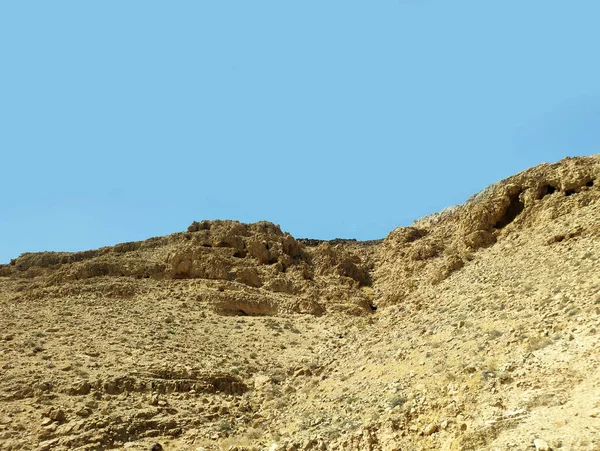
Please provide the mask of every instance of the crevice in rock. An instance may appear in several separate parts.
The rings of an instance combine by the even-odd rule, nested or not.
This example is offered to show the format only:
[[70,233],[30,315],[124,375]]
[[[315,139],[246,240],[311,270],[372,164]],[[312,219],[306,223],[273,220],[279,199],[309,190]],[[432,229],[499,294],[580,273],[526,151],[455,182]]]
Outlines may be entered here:
[[372,287],[373,285],[373,278],[371,272],[366,272],[361,280],[359,280],[359,286],[364,287]]
[[569,189],[571,190],[566,190],[565,192],[565,196],[570,196],[576,193],[577,192],[573,189]]
[[500,220],[493,227],[497,229],[502,229],[515,220],[520,213],[524,210],[524,203],[520,200],[519,195],[521,194],[516,194],[510,197],[510,203],[504,214]]

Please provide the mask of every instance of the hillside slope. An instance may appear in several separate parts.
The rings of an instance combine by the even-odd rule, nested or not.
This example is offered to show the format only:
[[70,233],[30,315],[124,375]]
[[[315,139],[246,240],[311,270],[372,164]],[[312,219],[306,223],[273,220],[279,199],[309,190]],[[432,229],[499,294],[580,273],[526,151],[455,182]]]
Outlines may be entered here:
[[230,221],[193,222],[187,232],[85,252],[25,254],[0,268],[0,449],[149,449],[157,442],[166,450],[489,450],[518,450],[545,449],[600,450],[600,196],[600,155],[541,165],[494,184],[465,203],[391,232],[384,240],[374,242],[297,240],[271,223],[242,224]]

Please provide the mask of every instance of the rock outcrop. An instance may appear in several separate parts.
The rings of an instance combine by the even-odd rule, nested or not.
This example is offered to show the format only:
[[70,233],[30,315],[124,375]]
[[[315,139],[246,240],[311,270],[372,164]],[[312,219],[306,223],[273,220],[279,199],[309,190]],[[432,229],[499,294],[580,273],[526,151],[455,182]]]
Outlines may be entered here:
[[463,205],[452,207],[419,220],[409,227],[401,227],[391,232],[379,248],[379,263],[374,275],[379,289],[385,293],[381,305],[390,305],[402,302],[412,293],[426,287],[435,285],[469,262],[478,250],[492,245],[521,230],[533,228],[595,202],[600,199],[600,157],[568,158],[558,163],[540,165],[494,184],[472,197]]

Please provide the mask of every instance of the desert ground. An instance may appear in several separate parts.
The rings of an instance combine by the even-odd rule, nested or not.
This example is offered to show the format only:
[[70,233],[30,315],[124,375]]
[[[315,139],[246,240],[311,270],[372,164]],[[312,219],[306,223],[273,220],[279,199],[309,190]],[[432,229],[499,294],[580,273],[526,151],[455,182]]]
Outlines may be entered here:
[[462,204],[396,229],[378,241],[296,239],[270,222],[201,221],[192,223],[185,232],[81,252],[26,253],[0,267],[0,450],[284,450],[600,450],[600,155],[540,165],[492,185]]

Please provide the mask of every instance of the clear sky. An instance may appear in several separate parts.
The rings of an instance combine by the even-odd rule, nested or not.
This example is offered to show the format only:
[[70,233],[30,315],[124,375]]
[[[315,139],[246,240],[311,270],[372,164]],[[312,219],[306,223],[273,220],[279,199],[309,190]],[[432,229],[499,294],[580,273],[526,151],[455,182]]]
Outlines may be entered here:
[[0,199],[0,263],[27,251],[88,249],[185,230],[191,221],[204,219],[271,220],[297,237],[374,239],[383,237],[393,228],[466,199],[489,184],[541,162],[600,152],[599,1],[508,0],[274,1],[21,1],[0,2],[0,172],[3,190]]

